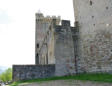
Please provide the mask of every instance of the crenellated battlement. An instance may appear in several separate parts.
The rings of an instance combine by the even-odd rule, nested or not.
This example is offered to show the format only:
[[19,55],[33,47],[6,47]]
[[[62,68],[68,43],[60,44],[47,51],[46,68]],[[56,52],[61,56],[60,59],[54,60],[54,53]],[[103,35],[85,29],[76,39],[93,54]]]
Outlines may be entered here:
[[56,19],[56,25],[58,25],[60,23],[61,19],[61,17],[60,16],[56,17],[58,16],[45,16],[41,13],[36,13],[36,20],[41,22],[44,23],[51,23],[53,19]]

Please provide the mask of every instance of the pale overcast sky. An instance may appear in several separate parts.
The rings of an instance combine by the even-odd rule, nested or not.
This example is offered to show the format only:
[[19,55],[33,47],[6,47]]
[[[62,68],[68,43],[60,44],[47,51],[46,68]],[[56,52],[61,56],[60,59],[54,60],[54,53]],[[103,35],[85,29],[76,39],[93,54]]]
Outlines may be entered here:
[[39,10],[46,15],[51,15],[61,16],[62,19],[71,20],[73,25],[74,20],[73,5],[72,0],[0,0],[0,66],[10,66],[13,64],[34,64],[35,62],[35,13]]

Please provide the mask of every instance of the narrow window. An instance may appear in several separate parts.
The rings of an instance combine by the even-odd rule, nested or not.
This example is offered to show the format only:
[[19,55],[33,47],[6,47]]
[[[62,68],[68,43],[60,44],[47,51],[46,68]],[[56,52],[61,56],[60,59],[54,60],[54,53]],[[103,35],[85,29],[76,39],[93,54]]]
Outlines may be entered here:
[[37,42],[37,48],[39,48],[39,44]]
[[94,24],[93,24],[94,26],[96,25]]
[[37,52],[36,57],[36,61],[35,59],[37,65],[38,63],[39,65],[39,56]]
[[90,0],[90,5],[92,5],[94,3]]
[[108,10],[108,7],[105,8]]
[[38,57],[39,56],[37,52],[36,57]]

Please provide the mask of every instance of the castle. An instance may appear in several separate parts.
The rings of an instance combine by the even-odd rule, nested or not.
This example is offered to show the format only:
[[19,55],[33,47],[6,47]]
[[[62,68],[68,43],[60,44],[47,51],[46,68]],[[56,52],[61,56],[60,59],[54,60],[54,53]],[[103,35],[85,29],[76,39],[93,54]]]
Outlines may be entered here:
[[[36,64],[39,65],[55,64],[55,75],[58,76],[66,75],[71,74],[75,74],[76,70],[75,72],[75,55],[77,51],[76,52],[77,43],[75,42],[77,42],[78,32],[76,28],[70,26],[70,21],[64,20],[59,19],[61,18],[59,17],[44,17],[42,13],[37,13],[36,16]],[[60,24],[60,20],[61,21],[61,25],[58,24]],[[75,39],[76,41],[74,41]],[[74,40],[73,39],[74,37]]]
[[56,76],[60,76],[71,75],[79,73],[83,73],[87,72],[88,73],[101,72],[105,72],[112,73],[112,32],[111,27],[112,29],[112,23],[111,19],[112,15],[111,10],[112,12],[112,1],[110,0],[73,0],[75,17],[75,27],[71,27],[70,25],[70,21],[66,20],[61,20],[61,18],[59,17],[51,16],[53,17],[48,16],[46,17],[41,13],[37,13],[36,16],[36,25],[35,54],[35,64],[37,65],[13,65],[13,80],[20,80],[29,79],[44,78]]

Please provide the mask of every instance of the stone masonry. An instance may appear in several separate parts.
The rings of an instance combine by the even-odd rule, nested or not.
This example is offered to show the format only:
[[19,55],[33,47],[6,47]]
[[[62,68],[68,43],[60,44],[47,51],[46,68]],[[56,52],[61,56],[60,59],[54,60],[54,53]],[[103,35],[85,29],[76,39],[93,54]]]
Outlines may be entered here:
[[62,20],[62,25],[59,25],[55,26],[55,45],[54,43],[55,47],[55,51],[54,49],[55,53],[54,54],[55,58],[56,62],[55,60],[56,72],[56,76],[68,75],[75,74],[76,70],[75,72],[75,59],[74,54],[75,56],[74,48],[74,44],[72,34],[72,30],[76,29],[75,28],[70,26],[70,21],[64,20]]
[[59,24],[60,20],[60,19],[59,15],[58,17],[52,16],[51,18],[50,16],[44,17],[45,16],[41,13],[37,13],[36,16],[36,35],[35,39],[36,37],[36,41],[35,45],[36,43],[35,50],[36,48],[35,53],[36,55],[35,56],[36,62],[34,63],[39,64],[55,64],[54,51],[54,34],[53,23],[53,19],[56,19],[56,24]]
[[112,73],[112,0],[73,0],[74,6],[75,17],[75,21],[78,22],[79,34],[79,55],[78,59],[79,65],[78,63],[79,71],[82,72],[107,72]]
[[55,72],[55,65],[13,65],[13,80],[17,81],[18,80],[26,80],[33,79],[42,78],[53,77]]
[[[42,13],[37,13],[36,16],[36,32],[37,30],[36,37],[37,35],[36,40],[37,40],[36,43],[36,54],[38,54],[38,57],[35,58],[39,58],[38,59],[36,63],[41,64],[55,64],[55,75],[57,76],[61,76],[66,75],[75,74],[76,70],[75,72],[75,59],[74,54],[75,56],[74,47],[75,47],[74,44],[73,36],[72,31],[75,31],[75,28],[70,26],[70,21],[66,20],[62,20],[62,22],[60,18],[61,17],[54,17],[56,16],[50,17],[44,17]],[[40,33],[42,30],[41,36],[44,32],[45,35],[44,34],[41,38]],[[45,26],[43,25],[47,25],[47,27],[42,28],[42,26]],[[40,42],[40,38],[41,40],[43,42]],[[60,21],[61,21],[61,25],[60,26]],[[37,45],[37,44],[39,44],[38,48]],[[44,28],[44,31],[43,30]]]

